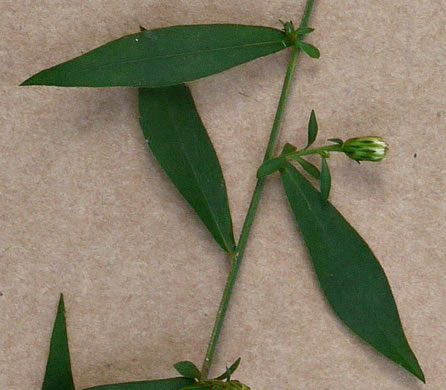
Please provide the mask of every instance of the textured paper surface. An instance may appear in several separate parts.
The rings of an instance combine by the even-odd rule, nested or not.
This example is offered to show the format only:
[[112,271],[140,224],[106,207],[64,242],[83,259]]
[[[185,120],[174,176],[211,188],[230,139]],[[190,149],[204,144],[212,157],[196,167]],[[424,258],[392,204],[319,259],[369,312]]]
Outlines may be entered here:
[[[189,1],[125,1],[1,0],[0,9],[0,390],[38,390],[41,385],[59,293],[64,292],[74,377],[78,389],[106,383],[174,376],[173,362],[188,359],[201,364],[228,269],[227,260],[204,227],[168,181],[145,145],[138,123],[136,90],[126,89],[71,89],[15,86],[35,72],[71,58],[115,38],[138,31],[140,25],[150,28],[179,24],[227,22],[279,26],[278,19],[300,19],[304,0]],[[445,212],[446,22],[446,6],[444,0],[317,1],[311,25],[317,28],[308,40],[321,48],[321,60],[301,58],[280,139],[304,146],[308,116],[313,107],[319,118],[320,138],[382,135],[390,145],[389,157],[383,164],[357,164],[339,155],[329,159],[334,182],[331,200],[375,250],[389,278],[408,338],[427,376],[426,386],[361,342],[335,318],[322,296],[277,176],[268,179],[217,353],[213,373],[217,373],[241,355],[243,361],[236,376],[254,389],[367,390],[446,389],[446,309]],[[191,84],[191,89],[224,169],[237,236],[240,231],[274,115],[288,56],[283,52]]]

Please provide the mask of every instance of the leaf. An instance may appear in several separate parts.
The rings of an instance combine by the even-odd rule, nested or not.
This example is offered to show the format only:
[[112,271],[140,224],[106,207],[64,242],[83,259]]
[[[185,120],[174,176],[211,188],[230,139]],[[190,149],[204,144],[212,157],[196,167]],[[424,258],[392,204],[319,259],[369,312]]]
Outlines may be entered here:
[[331,185],[331,177],[328,165],[326,159],[327,158],[322,157],[322,163],[320,177],[320,186],[321,196],[322,200],[324,203],[328,201]]
[[193,379],[183,378],[172,378],[168,379],[165,379],[149,381],[143,381],[126,383],[103,385],[89,388],[84,390],[179,390],[187,386],[191,385],[195,383]]
[[327,140],[334,143],[335,143],[342,146],[343,144],[343,140],[339,138],[331,138]]
[[140,123],[145,137],[152,152],[168,176],[182,195],[190,204],[206,226],[219,245],[229,253],[233,253],[235,245],[225,183],[216,153],[195,107],[192,95],[187,87],[183,85],[173,87],[154,89],[140,89],[139,96]]
[[226,372],[214,379],[217,380],[221,380],[230,379],[230,377],[237,369],[240,363],[241,359],[242,358],[238,358],[227,370]]
[[212,384],[201,383],[197,383],[183,388],[180,390],[200,390],[207,389],[211,390],[213,389]]
[[320,172],[318,168],[314,165],[306,160],[298,156],[294,158],[302,167],[304,170],[314,178],[317,180],[321,179],[320,178]]
[[320,53],[318,49],[314,46],[308,43],[298,40],[297,42],[296,40],[296,45],[303,51],[311,57],[316,59],[320,58]]
[[283,32],[274,28],[231,24],[215,24],[213,25],[197,25],[177,26],[143,31],[117,39],[71,60],[40,72],[25,81],[22,85],[46,85],[72,87],[105,87],[118,86],[154,88],[175,85],[212,75],[263,56],[269,55],[284,49],[288,46]]
[[286,162],[286,158],[281,156],[279,156],[279,157],[266,160],[260,167],[257,172],[257,178],[262,178],[267,176],[281,169]]
[[337,315],[351,330],[381,353],[406,369],[424,382],[424,375],[405,337],[395,302],[387,279],[383,269],[367,244],[335,208],[330,203],[322,204],[317,190],[291,165],[287,165],[281,172],[281,177],[289,202],[310,254],[321,287],[329,303]]
[[284,155],[292,153],[296,151],[297,149],[296,147],[288,143],[286,143],[283,148],[281,155]]
[[63,295],[61,294],[58,306],[58,310],[54,324],[50,345],[49,355],[44,379],[42,387],[42,390],[73,390],[75,389],[72,375],[69,350],[66,326]]
[[309,121],[308,126],[308,142],[306,148],[307,148],[313,144],[316,139],[318,131],[318,126],[315,113],[314,110],[312,110]]
[[194,379],[199,379],[201,378],[201,374],[200,370],[196,367],[194,363],[189,361],[183,361],[176,363],[174,366],[177,371],[184,377]]
[[314,31],[314,28],[305,27],[301,27],[297,29],[296,32],[300,37],[304,37],[303,36],[308,34]]

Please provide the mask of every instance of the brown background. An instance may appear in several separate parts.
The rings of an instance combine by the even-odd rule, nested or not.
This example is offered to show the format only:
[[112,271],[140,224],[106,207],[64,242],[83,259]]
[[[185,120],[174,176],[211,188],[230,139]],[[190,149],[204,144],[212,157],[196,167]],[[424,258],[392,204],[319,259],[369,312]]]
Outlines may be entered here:
[[[225,256],[159,168],[146,147],[138,123],[136,90],[129,89],[70,89],[15,86],[35,72],[71,58],[115,38],[137,31],[140,24],[148,28],[180,24],[225,22],[279,26],[278,19],[300,19],[304,0],[185,1],[163,0],[51,0],[1,0],[0,9],[0,390],[37,390],[41,386],[50,335],[59,293],[65,294],[74,377],[78,389],[104,383],[174,376],[173,362],[186,359],[201,363],[228,269]],[[370,244],[387,272],[409,340],[423,368],[428,382],[425,387],[396,365],[375,353],[338,322],[319,291],[305,248],[291,216],[277,176],[268,179],[217,354],[214,374],[241,355],[243,361],[236,376],[255,389],[446,389],[446,347],[445,178],[446,4],[444,0],[377,1],[319,0],[310,24],[318,29],[308,38],[323,52],[320,61],[301,58],[280,141],[304,145],[309,110],[317,110],[321,139],[375,134],[386,137],[391,149],[388,159],[380,164],[356,164],[340,155],[330,158],[333,180],[332,201]],[[190,84],[193,94],[216,149],[225,174],[236,233],[240,231],[274,115],[288,56],[283,52]]]

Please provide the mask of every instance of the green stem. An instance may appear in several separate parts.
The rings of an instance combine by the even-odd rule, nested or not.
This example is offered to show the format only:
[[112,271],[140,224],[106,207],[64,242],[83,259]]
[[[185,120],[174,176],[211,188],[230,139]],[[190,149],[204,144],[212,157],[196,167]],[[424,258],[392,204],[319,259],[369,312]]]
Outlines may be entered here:
[[[207,379],[223,324],[228,306],[240,267],[250,232],[254,219],[261,196],[265,181],[265,178],[258,180],[254,190],[235,253],[222,297],[217,314],[213,330],[209,342],[207,351],[201,372],[203,380]],[[280,126],[294,73],[300,51],[297,47],[293,46],[291,50],[291,56],[283,85],[281,94],[269,141],[265,153],[264,161],[272,157],[279,132]],[[307,0],[306,6],[300,26],[306,28],[313,6],[314,0]]]
[[289,158],[304,156],[304,155],[319,154],[324,151],[329,152],[342,152],[342,146],[338,145],[328,145],[330,146],[325,146],[313,149],[303,149],[299,151],[283,155],[284,157]]

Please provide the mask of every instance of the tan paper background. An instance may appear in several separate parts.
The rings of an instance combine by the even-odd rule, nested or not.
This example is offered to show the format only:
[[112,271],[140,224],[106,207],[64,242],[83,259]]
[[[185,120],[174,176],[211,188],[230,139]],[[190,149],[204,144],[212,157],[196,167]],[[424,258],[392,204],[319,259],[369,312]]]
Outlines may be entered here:
[[[135,89],[71,89],[16,86],[35,72],[71,58],[115,38],[137,31],[140,25],[150,28],[179,24],[226,22],[279,26],[278,19],[300,19],[304,0],[187,0],[94,0],[4,0],[0,1],[0,357],[0,390],[38,390],[43,377],[50,335],[59,293],[64,291],[74,377],[78,389],[99,384],[175,376],[172,363],[186,359],[201,363],[228,269],[225,256],[185,202],[179,196],[148,151],[139,127]],[[220,343],[213,372],[217,373],[241,355],[243,361],[236,376],[256,390],[275,389],[353,390],[446,389],[446,298],[445,225],[446,9],[445,0],[377,0],[371,1],[319,0],[310,25],[317,28],[308,40],[317,44],[323,55],[318,62],[302,56],[288,108],[280,142],[305,143],[307,118],[312,108],[317,111],[321,139],[375,134],[385,136],[391,147],[388,159],[380,164],[356,164],[340,155],[330,158],[333,180],[332,201],[368,242],[387,271],[407,335],[427,377],[426,387],[359,340],[337,321],[321,294],[277,176],[268,179]],[[240,231],[274,115],[288,56],[283,52],[191,84],[192,93],[215,146],[226,178],[236,234]]]

